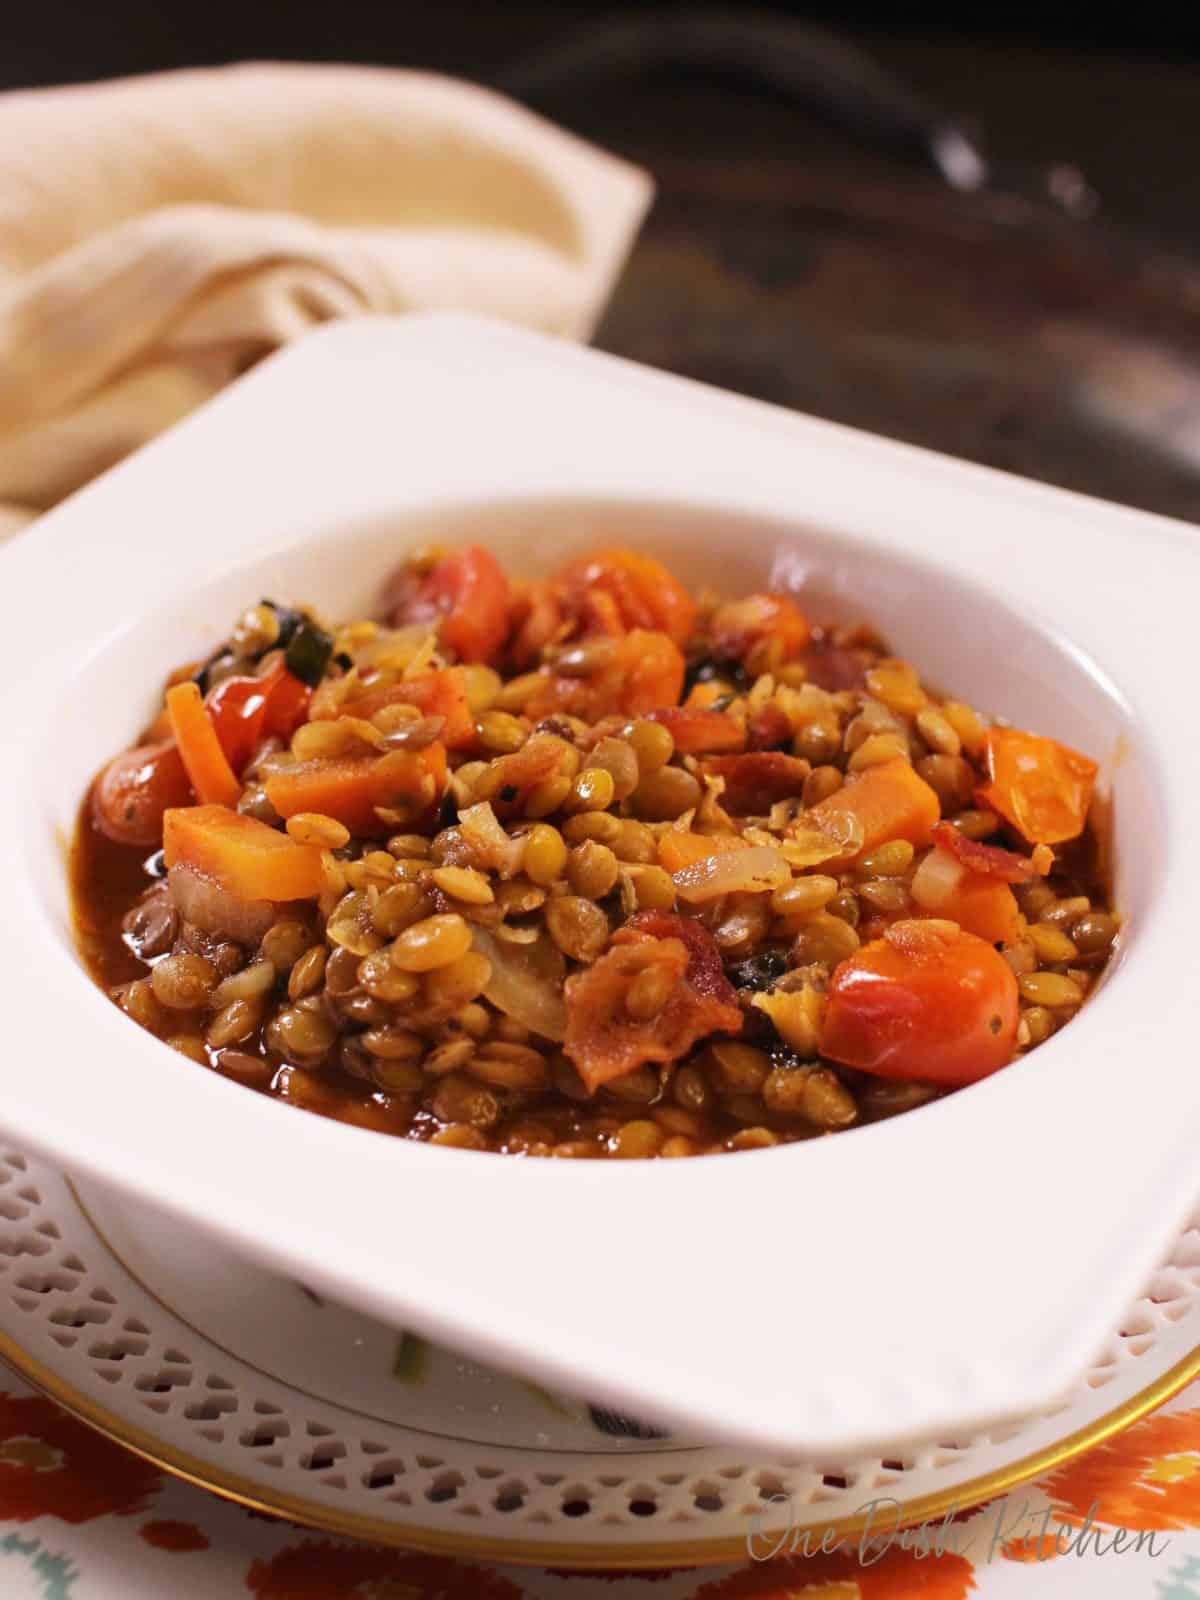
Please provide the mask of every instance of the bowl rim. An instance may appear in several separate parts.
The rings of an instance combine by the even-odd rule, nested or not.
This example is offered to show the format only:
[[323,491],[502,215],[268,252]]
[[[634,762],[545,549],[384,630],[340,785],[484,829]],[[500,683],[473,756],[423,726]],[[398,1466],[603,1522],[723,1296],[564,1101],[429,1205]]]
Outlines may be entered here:
[[[135,1029],[72,967],[41,890],[51,851],[34,762],[48,735],[24,682],[0,690],[17,781],[0,791],[8,916],[0,920],[0,965],[15,1013],[4,1120],[13,1137],[363,1307],[478,1355],[686,1428],[775,1448],[848,1452],[1011,1417],[1053,1400],[1072,1380],[1194,1203],[1198,1100],[1169,1052],[1186,1016],[1186,883],[1200,879],[1200,839],[1190,839],[1185,806],[1200,777],[1200,755],[1172,733],[1185,709],[1188,593],[1200,572],[1200,539],[1185,525],[1020,480],[473,318],[438,314],[338,323],[289,348],[0,550],[0,593],[14,660],[37,660],[40,681],[65,696],[84,652],[102,662],[134,617],[245,565],[243,540],[281,558],[321,530],[377,515],[381,488],[403,473],[398,503],[412,510],[527,499],[619,499],[821,525],[860,550],[905,551],[1022,612],[1073,656],[1140,732],[1161,807],[1155,903],[1119,974],[1060,1038],[973,1091],[847,1138],[756,1153],[755,1161],[611,1164],[501,1162],[391,1140],[289,1110],[201,1072],[162,1079],[162,1044]],[[789,1327],[809,1308],[801,1363],[739,1362],[761,1322]],[[380,1277],[398,1242],[391,1214],[401,1173],[439,1228],[403,1232],[404,1270]],[[50,1073],[21,1073],[16,1058],[46,1053],[39,1018],[87,1042],[88,1068],[69,1050]],[[666,1258],[639,1218],[702,1216],[710,1230]],[[777,1212],[785,1182],[802,1228],[796,1280],[778,1265],[794,1243],[751,1224]],[[1103,1094],[1120,1085],[1121,1049],[1153,1062],[1149,1096]],[[127,1088],[133,1116],[97,1083],[100,1062]],[[1017,1256],[1022,1277],[999,1292],[992,1264]],[[857,1219],[819,1203],[847,1191],[858,1196]],[[43,595],[54,589],[59,627],[47,641]],[[163,519],[176,522],[170,562],[161,560]],[[504,1238],[537,1240],[537,1251],[504,1249]],[[415,398],[381,415],[399,389]]]

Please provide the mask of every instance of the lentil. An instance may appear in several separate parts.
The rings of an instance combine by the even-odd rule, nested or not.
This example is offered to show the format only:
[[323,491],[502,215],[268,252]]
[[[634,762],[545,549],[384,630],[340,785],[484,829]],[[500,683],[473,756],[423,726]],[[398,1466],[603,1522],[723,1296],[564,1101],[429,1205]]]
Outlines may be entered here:
[[617,883],[619,868],[617,857],[609,847],[592,840],[586,840],[570,852],[567,867],[567,875],[572,888],[577,895],[594,900],[602,899],[610,893]]
[[565,955],[582,962],[594,961],[603,950],[609,935],[609,925],[604,913],[591,902],[576,896],[567,895],[550,901],[546,909],[546,926],[554,942]]
[[324,978],[329,952],[326,946],[320,945],[312,948],[297,960],[288,977],[288,996],[293,1000],[298,1000],[320,988]]
[[174,1010],[188,1010],[206,1005],[213,991],[216,981],[216,973],[212,964],[200,955],[181,953],[164,957],[153,970],[150,981],[155,999],[162,1005]]
[[1080,955],[1091,957],[1107,954],[1113,943],[1118,930],[1117,918],[1104,912],[1089,911],[1072,923],[1071,937]]
[[635,755],[640,776],[645,776],[666,766],[674,754],[675,745],[672,734],[663,724],[648,720],[637,720],[627,726],[625,736]]
[[1022,997],[1034,1005],[1055,1009],[1078,1005],[1084,999],[1084,991],[1078,983],[1069,977],[1047,971],[1038,971],[1023,975],[1017,980]]
[[491,884],[485,874],[473,868],[453,867],[446,866],[433,869],[430,875],[431,882],[447,895],[465,904],[474,906],[492,903],[496,897]]
[[314,936],[304,923],[286,919],[274,923],[263,936],[259,952],[263,959],[270,962],[277,972],[288,972],[296,963],[314,944]]
[[350,832],[342,823],[331,817],[313,813],[299,813],[289,817],[286,824],[287,833],[299,843],[334,850],[342,848],[350,842]]
[[701,797],[701,786],[692,774],[678,767],[666,766],[643,775],[629,802],[636,816],[645,821],[673,821],[684,812],[698,805]]
[[457,913],[432,915],[404,929],[391,945],[391,960],[403,970],[410,972],[425,972],[448,965],[466,954],[472,944],[470,925]]

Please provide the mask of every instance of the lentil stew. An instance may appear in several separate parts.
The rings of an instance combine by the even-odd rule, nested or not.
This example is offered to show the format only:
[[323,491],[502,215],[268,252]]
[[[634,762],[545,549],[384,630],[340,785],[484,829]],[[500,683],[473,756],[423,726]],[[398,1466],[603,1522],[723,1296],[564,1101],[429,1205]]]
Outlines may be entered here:
[[248,609],[213,656],[173,672],[143,740],[100,772],[81,809],[72,859],[77,935],[92,974],[124,1011],[193,1063],[292,1104],[383,1132],[460,1148],[573,1158],[679,1156],[776,1146],[888,1117],[980,1079],[1046,1039],[1074,1016],[1109,959],[1117,933],[1090,814],[1095,762],[1051,739],[1001,725],[932,690],[867,627],[814,626],[792,595],[694,596],[652,556],[611,548],[570,560],[548,579],[512,580],[484,547],[416,551],[386,583],[379,618],[329,626],[311,612],[264,601]]

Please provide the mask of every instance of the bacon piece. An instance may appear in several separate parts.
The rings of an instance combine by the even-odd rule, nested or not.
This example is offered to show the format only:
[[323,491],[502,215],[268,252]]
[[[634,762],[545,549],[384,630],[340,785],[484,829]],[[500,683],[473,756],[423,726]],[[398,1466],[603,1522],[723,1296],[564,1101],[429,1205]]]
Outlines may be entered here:
[[789,661],[800,655],[808,643],[811,631],[809,623],[802,611],[789,599],[778,595],[759,593],[718,606],[712,617],[711,632],[714,653],[722,658],[743,660],[755,644],[770,639],[778,641],[780,661]]
[[932,830],[932,840],[971,871],[1009,884],[1032,881],[1037,872],[1031,859],[1008,849],[984,844],[971,839],[947,822],[939,822]]
[[514,632],[509,651],[513,665],[524,670],[540,659],[543,649],[564,632],[564,621],[560,599],[553,583],[547,579],[537,579],[517,588],[510,612],[510,625]]
[[745,749],[746,736],[744,727],[725,712],[688,707],[672,706],[652,710],[647,714],[648,718],[664,726],[671,732],[677,754],[693,754],[738,751]]
[[569,560],[554,577],[566,614],[579,617],[586,632],[598,632],[613,636],[628,630],[666,633],[678,648],[686,644],[693,630],[697,610],[689,592],[669,570],[654,558],[623,548],[610,547],[596,550]]
[[734,815],[765,814],[778,800],[799,797],[812,768],[808,761],[777,751],[757,751],[744,754],[721,756],[705,762],[705,769],[708,774],[725,778],[725,788],[720,801]]
[[750,717],[747,726],[747,744],[752,751],[770,750],[790,742],[792,737],[792,726],[784,712],[776,704],[768,703]]
[[[589,967],[568,979],[565,988],[567,1019],[564,1047],[590,1091],[649,1062],[672,1062],[683,1056],[696,1041],[714,1032],[734,1033],[741,1030],[743,1017],[712,936],[696,921],[660,912],[637,913],[613,936],[612,949]],[[662,1010],[649,1021],[632,1018],[624,1005],[629,989],[639,974],[654,966],[661,970],[671,994]]]
[[[613,936],[613,943],[620,944],[640,938],[679,939],[690,953],[685,981],[698,993],[728,1009],[737,1010],[737,993],[726,977],[720,951],[710,932],[697,920],[665,912],[648,910],[633,914]],[[740,1031],[740,1011],[737,1021],[731,1023],[722,1031]]]
[[876,659],[872,653],[862,648],[838,646],[823,642],[810,645],[802,657],[810,683],[831,693],[863,688],[866,672]]

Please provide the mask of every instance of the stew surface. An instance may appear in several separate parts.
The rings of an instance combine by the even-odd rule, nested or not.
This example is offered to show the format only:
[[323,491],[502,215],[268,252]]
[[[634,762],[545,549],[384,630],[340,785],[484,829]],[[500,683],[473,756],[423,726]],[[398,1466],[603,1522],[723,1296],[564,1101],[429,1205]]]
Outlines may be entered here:
[[599,549],[538,580],[510,579],[484,547],[417,551],[385,584],[378,618],[337,625],[267,600],[250,607],[212,658],[174,671],[143,740],[100,772],[81,809],[72,863],[78,937],[92,972],[121,1009],[196,1066],[321,1114],[407,1138],[533,1157],[672,1157],[760,1148],[835,1132],[910,1109],[998,1070],[1072,1019],[1109,958],[1117,932],[1089,814],[1097,766],[1087,756],[935,693],[869,629],[814,626],[795,595],[693,595],[654,558],[625,549]]

